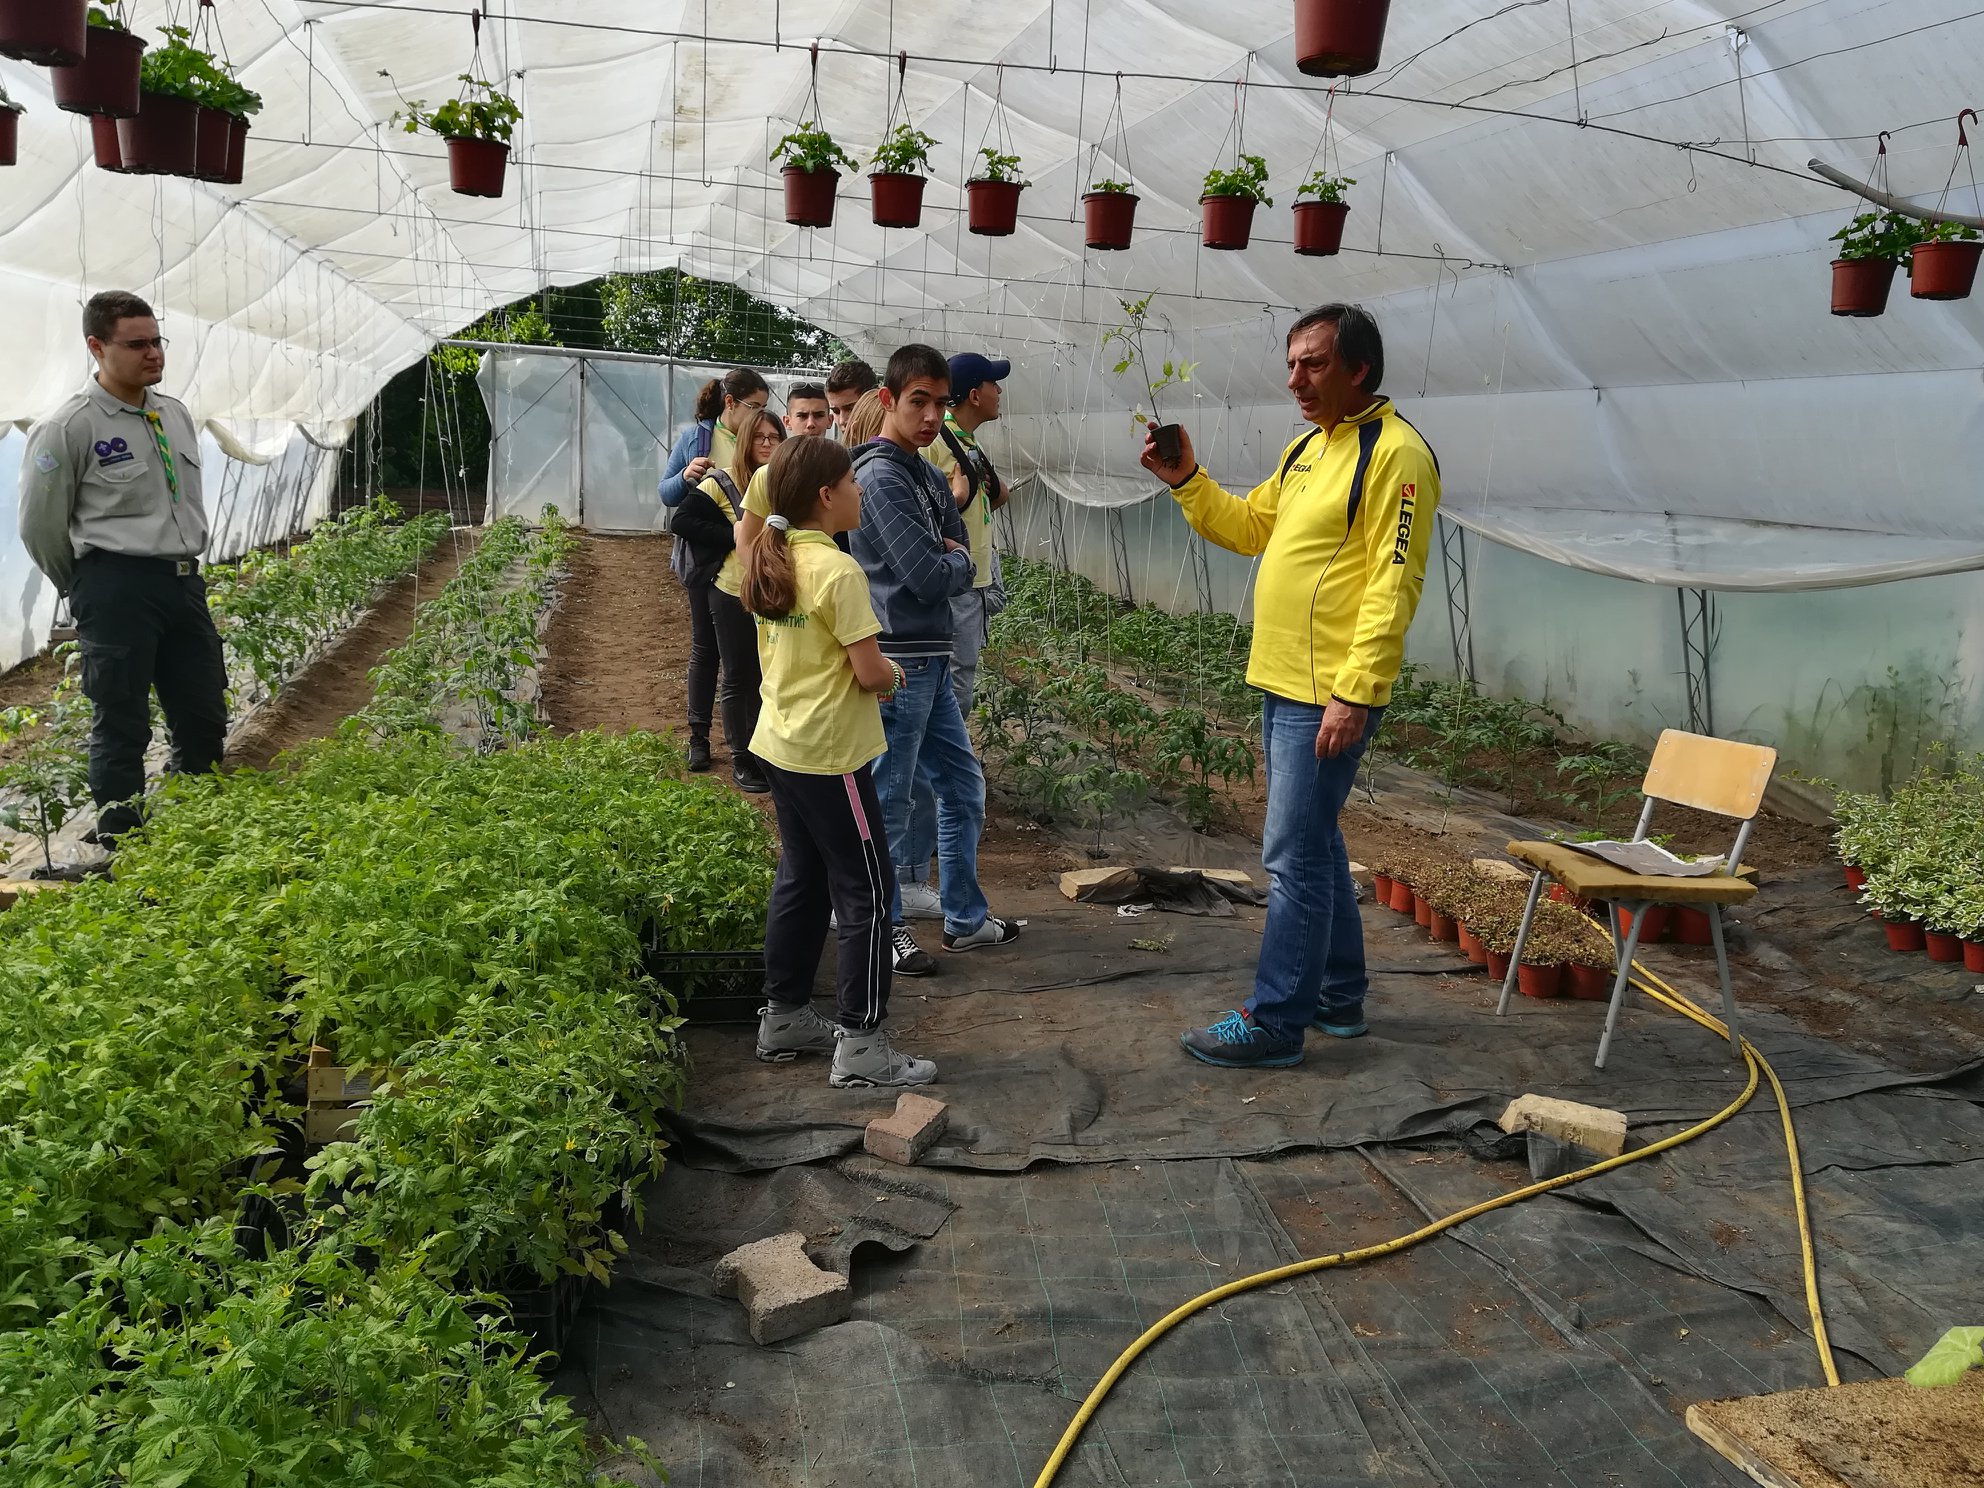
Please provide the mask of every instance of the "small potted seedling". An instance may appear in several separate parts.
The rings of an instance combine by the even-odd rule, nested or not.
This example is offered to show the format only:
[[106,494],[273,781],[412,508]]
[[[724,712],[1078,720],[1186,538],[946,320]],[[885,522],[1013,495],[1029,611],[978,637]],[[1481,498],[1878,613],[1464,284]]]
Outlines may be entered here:
[[0,55],[46,67],[74,66],[86,57],[87,0],[0,0]]
[[1252,220],[1257,206],[1274,204],[1267,192],[1268,169],[1262,156],[1241,154],[1233,167],[1215,167],[1205,176],[1201,199],[1203,215],[1202,242],[1207,249],[1244,250],[1250,241]]
[[75,65],[57,68],[50,75],[57,108],[70,112],[94,116],[131,117],[139,111],[142,60],[146,49],[144,41],[129,30],[122,17],[120,4],[116,12],[94,5],[88,7],[86,57]]
[[968,229],[973,235],[1006,236],[1015,233],[1020,195],[1029,183],[1019,175],[1020,158],[1015,155],[1003,154],[988,145],[979,151],[984,165],[967,183],[968,211]]
[[1913,245],[1910,272],[1912,297],[1927,300],[1955,300],[1967,298],[1972,291],[1984,245],[1976,228],[1949,222],[1925,224],[1921,240]]
[[5,88],[4,83],[0,83],[0,167],[12,166],[17,162],[19,117],[24,111],[22,106],[11,99]]
[[1833,274],[1831,312],[1835,316],[1870,318],[1884,313],[1896,266],[1908,257],[1924,231],[1916,220],[1889,212],[1859,214],[1832,238],[1842,246],[1832,265]]
[[142,55],[140,105],[137,115],[117,120],[122,168],[135,173],[195,177],[199,163],[199,120],[201,107],[214,87],[229,80],[210,53],[194,44],[190,30],[181,26],[165,27],[166,43]]
[[1298,69],[1307,75],[1327,77],[1352,77],[1370,73],[1379,65],[1386,28],[1390,0],[1294,0],[1294,38]]
[[835,195],[841,167],[852,173],[859,166],[816,121],[808,120],[785,135],[773,149],[770,159],[784,161],[782,172],[786,222],[796,226],[821,228],[832,225],[835,207]]
[[1332,256],[1340,251],[1346,221],[1350,209],[1343,199],[1343,190],[1355,184],[1355,179],[1318,169],[1303,183],[1293,208],[1295,253],[1306,256]]
[[491,83],[464,72],[458,77],[464,88],[456,98],[429,112],[423,101],[414,101],[392,117],[411,135],[426,130],[446,140],[448,148],[452,189],[459,195],[499,199],[503,194],[514,129],[523,114],[514,99]]
[[1165,359],[1154,375],[1145,345],[1152,332],[1150,321],[1151,294],[1138,301],[1120,300],[1126,319],[1124,324],[1106,329],[1101,346],[1122,353],[1113,370],[1120,375],[1135,367],[1141,372],[1150,401],[1149,411],[1140,406],[1132,412],[1134,421],[1151,429],[1159,458],[1169,464],[1182,458],[1181,426],[1159,422],[1157,411],[1161,394],[1169,388],[1189,382],[1195,363]]
[[1106,251],[1126,250],[1131,242],[1137,205],[1140,199],[1129,182],[1106,178],[1093,182],[1083,198],[1086,246],[1092,249]]
[[930,153],[939,142],[905,122],[892,129],[877,148],[869,164],[873,220],[877,226],[905,228],[919,227],[923,196],[931,164]]

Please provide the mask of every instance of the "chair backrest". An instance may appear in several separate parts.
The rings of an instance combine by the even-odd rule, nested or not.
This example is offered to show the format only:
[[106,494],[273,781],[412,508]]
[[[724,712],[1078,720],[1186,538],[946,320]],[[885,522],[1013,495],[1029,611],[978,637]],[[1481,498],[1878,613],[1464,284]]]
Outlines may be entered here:
[[1755,818],[1778,755],[1773,748],[1668,729],[1660,735],[1641,789],[1647,797],[1744,821]]

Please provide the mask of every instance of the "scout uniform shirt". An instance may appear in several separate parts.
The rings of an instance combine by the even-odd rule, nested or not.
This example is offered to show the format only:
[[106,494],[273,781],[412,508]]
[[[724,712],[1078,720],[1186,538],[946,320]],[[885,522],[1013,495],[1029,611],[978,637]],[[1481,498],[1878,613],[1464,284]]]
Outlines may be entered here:
[[[977,490],[970,505],[961,514],[968,536],[970,556],[974,569],[973,588],[987,588],[993,581],[991,554],[991,526],[994,514],[992,503],[996,490],[994,482],[997,478],[989,460],[980,449],[974,437],[965,431],[947,413],[943,427],[964,446],[967,455],[977,467]],[[945,476],[947,483],[958,464],[957,457],[941,435],[923,450],[923,456]]]
[[63,593],[69,590],[75,560],[91,549],[127,555],[171,559],[197,559],[206,548],[210,531],[202,493],[198,433],[187,410],[178,400],[147,390],[143,408],[130,406],[105,391],[92,376],[88,385],[30,431],[21,477],[18,531],[31,560]]
[[[886,745],[878,698],[859,686],[846,647],[881,633],[863,568],[824,532],[797,528],[786,534],[793,562],[796,599],[792,612],[781,620],[757,617],[762,707],[750,752],[784,771],[810,775],[852,774],[885,753]],[[772,540],[768,531],[759,540]]]

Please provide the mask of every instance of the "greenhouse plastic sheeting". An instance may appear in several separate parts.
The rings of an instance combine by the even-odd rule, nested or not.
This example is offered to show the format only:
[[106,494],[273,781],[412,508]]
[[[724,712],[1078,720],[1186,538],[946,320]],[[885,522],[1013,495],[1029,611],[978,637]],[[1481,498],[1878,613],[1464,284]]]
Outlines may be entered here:
[[[1280,365],[1283,332],[1300,307],[1337,297],[1369,304],[1389,336],[1387,385],[1441,449],[1451,510],[1484,532],[1606,573],[1748,588],[1860,582],[1984,563],[1984,430],[1975,371],[1984,356],[1984,304],[1912,302],[1901,280],[1885,318],[1841,321],[1826,313],[1830,237],[1860,203],[1804,169],[1810,156],[1865,174],[1882,130],[1894,189],[1974,212],[1968,171],[1952,171],[1957,111],[1974,103],[1984,21],[1971,0],[1516,0],[1419,0],[1393,7],[1381,71],[1333,89],[1296,71],[1287,1],[1098,0],[972,8],[819,0],[738,9],[677,0],[517,1],[490,8],[477,45],[466,10],[414,0],[272,0],[212,10],[230,55],[265,98],[238,190],[94,170],[85,122],[52,109],[45,72],[0,61],[0,77],[28,110],[0,209],[0,313],[16,351],[0,369],[0,420],[31,418],[57,402],[73,378],[76,306],[87,291],[122,284],[155,296],[178,343],[173,384],[203,418],[321,423],[349,417],[435,338],[546,284],[677,265],[789,306],[874,356],[911,337],[1013,357],[1006,439],[1027,461],[1081,480],[1133,470],[1140,382],[1099,345],[1125,299],[1151,296],[1155,355],[1196,365],[1163,411],[1185,419],[1214,468],[1239,485],[1265,472],[1291,430]],[[907,115],[939,141],[920,230],[873,227],[858,173],[843,180],[835,227],[788,227],[770,149],[794,123],[815,116],[864,161],[888,123],[899,54]],[[452,195],[441,141],[390,127],[408,99],[438,100],[468,67],[513,80],[524,115],[502,200]],[[1272,194],[1250,252],[1207,252],[1197,238],[1199,182],[1242,143],[1269,162]],[[963,230],[963,185],[983,145],[1012,146],[1032,183],[1017,234],[993,240]],[[1287,204],[1318,162],[1354,177],[1345,252],[1324,260],[1292,254]],[[1100,175],[1132,178],[1140,195],[1136,243],[1124,254],[1083,251],[1078,197]],[[172,5],[136,0],[136,28],[155,38]],[[520,474],[530,501],[560,485],[549,467]],[[1728,543],[1760,525],[1778,540]]]

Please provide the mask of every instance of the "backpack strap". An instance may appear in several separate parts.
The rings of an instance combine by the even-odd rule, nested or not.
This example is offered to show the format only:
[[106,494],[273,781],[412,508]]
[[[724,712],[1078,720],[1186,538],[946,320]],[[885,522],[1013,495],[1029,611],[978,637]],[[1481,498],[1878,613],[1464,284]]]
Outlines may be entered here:
[[726,471],[716,470],[711,473],[724,492],[731,507],[731,520],[735,522],[741,520],[744,510],[744,497],[738,490],[730,473]]
[[971,453],[946,422],[940,425],[940,436],[960,467],[966,472],[968,484],[968,495],[965,506],[959,510],[967,510],[978,495],[981,482],[977,462],[971,458]]

